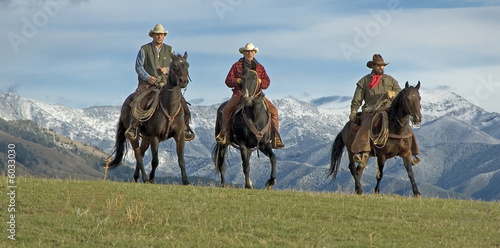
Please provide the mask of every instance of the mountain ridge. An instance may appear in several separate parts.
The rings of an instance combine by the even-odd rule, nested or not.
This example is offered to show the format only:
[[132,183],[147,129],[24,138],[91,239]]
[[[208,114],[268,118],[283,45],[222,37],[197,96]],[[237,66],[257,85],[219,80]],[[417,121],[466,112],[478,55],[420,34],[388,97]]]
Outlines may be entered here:
[[[500,142],[500,114],[485,111],[452,92],[421,90],[423,123],[422,128],[414,129],[421,148],[423,162],[415,167],[417,185],[430,191],[420,191],[426,196],[439,196],[446,195],[459,198],[468,197],[475,199],[500,200],[500,193],[496,189],[488,191],[484,188],[499,182],[500,166],[498,162],[499,156],[494,152]],[[350,110],[347,106],[343,108],[331,108],[317,107],[310,103],[295,99],[285,98],[272,101],[280,111],[280,132],[286,144],[286,149],[276,151],[278,159],[277,189],[289,189],[323,191],[353,188],[352,178],[347,168],[347,162],[343,160],[337,180],[333,182],[326,177],[332,142],[347,120]],[[97,106],[81,109],[72,109],[61,105],[45,103],[20,97],[14,93],[0,95],[0,117],[8,120],[27,119],[65,136],[102,149],[107,153],[111,153],[114,143],[115,129],[119,114],[120,106]],[[192,113],[192,127],[197,135],[196,139],[186,144],[185,152],[188,176],[205,177],[217,179],[210,156],[214,143],[214,129],[215,115],[218,105],[205,106],[193,105],[191,109]],[[400,165],[402,161],[398,158],[388,161],[382,183],[382,193],[410,194],[410,189],[405,170]],[[178,176],[179,170],[176,163],[175,146],[169,139],[161,144],[159,175]],[[267,179],[269,171],[269,162],[266,157],[251,156],[251,176],[255,186],[259,187]],[[238,150],[231,149],[228,156],[227,182],[241,185],[243,178]],[[362,181],[366,192],[370,192],[375,183],[375,170],[374,159],[371,159]],[[444,172],[462,170],[464,175],[453,173],[448,177]],[[477,165],[467,167],[460,166],[460,160]],[[135,163],[130,151],[125,157],[128,162]],[[478,178],[490,179],[486,184]],[[464,140],[460,139],[460,134],[466,134]],[[476,156],[488,157],[487,161]],[[150,158],[146,158],[145,163],[149,163]]]

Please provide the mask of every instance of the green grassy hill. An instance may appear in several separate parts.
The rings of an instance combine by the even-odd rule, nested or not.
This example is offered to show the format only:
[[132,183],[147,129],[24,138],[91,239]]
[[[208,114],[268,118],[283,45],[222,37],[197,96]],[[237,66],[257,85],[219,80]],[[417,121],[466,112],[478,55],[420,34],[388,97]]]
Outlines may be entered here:
[[500,202],[490,202],[435,199],[380,195],[359,196],[350,194],[285,191],[248,190],[237,188],[139,184],[116,182],[23,178],[16,178],[15,219],[16,242],[7,239],[10,217],[6,207],[13,203],[8,194],[9,190],[6,176],[0,178],[2,236],[0,247],[500,247]]

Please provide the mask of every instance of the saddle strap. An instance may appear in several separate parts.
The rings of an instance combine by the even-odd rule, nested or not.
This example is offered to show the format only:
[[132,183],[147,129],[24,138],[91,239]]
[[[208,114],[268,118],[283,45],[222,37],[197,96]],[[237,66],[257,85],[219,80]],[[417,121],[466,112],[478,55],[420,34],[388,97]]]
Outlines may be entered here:
[[168,119],[167,123],[166,134],[168,134],[169,133],[171,124],[176,116],[177,116],[182,108],[182,104],[179,103],[179,107],[175,113],[171,116],[168,112],[164,107],[162,103],[160,102],[159,104],[162,110],[162,111],[167,118]]
[[397,135],[399,134],[394,134],[390,133],[389,136],[389,138],[399,139],[403,139],[412,137],[414,135],[411,133],[404,135],[401,134]]
[[260,130],[258,130],[255,126],[247,117],[243,108],[242,115],[243,113],[243,118],[245,122],[252,132],[253,132],[256,137],[258,142],[260,143],[261,139],[262,139],[263,135],[269,131],[271,126],[271,117],[269,113],[268,114],[268,120],[265,126]]

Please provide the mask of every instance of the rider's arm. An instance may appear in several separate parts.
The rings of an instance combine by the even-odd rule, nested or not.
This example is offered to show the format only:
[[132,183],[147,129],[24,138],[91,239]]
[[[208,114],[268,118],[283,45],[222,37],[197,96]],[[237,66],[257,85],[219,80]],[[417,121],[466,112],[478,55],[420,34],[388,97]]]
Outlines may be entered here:
[[353,112],[357,112],[360,106],[361,106],[364,99],[364,88],[360,85],[361,83],[361,79],[359,83],[358,81],[356,88],[353,98],[351,102],[351,113]]
[[229,88],[234,88],[238,86],[238,80],[240,77],[241,79],[241,75],[238,75],[238,65],[237,67],[238,62],[234,64],[233,65],[228,73],[228,74],[226,78],[225,83]]
[[137,74],[140,79],[147,82],[149,81],[151,77],[146,71],[144,68],[145,54],[144,50],[142,47],[138,53],[135,65],[135,69]]
[[260,88],[264,90],[268,88],[270,84],[270,79],[266,72],[264,67],[263,66],[259,64],[256,69],[257,69],[257,71],[259,79],[261,79],[261,84]]

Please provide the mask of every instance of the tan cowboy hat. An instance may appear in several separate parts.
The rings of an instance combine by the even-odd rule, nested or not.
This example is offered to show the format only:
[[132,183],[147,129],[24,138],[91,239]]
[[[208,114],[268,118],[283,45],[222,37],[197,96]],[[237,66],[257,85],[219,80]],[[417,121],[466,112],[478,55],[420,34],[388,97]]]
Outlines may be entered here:
[[381,55],[379,54],[374,54],[373,57],[372,61],[368,61],[367,63],[367,67],[370,68],[372,68],[372,65],[375,64],[379,65],[383,65],[385,66],[389,64],[390,63],[385,63]]
[[239,51],[242,55],[244,51],[250,51],[252,50],[256,52],[254,53],[258,53],[259,49],[256,47],[251,43],[247,43],[244,47],[239,48]]
[[149,36],[152,37],[153,35],[153,34],[157,33],[161,33],[165,34],[165,37],[168,33],[169,32],[165,30],[161,24],[156,24],[154,28],[153,29],[149,31]]

